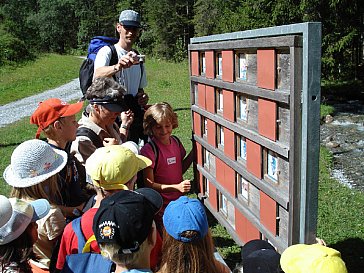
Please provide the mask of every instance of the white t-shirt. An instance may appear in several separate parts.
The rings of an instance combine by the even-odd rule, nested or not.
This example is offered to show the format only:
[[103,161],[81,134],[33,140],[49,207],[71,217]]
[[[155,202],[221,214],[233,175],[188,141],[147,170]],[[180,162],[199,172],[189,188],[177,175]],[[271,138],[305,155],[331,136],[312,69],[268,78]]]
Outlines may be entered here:
[[[134,96],[137,94],[138,90],[147,87],[147,81],[146,76],[145,69],[144,65],[137,64],[132,66],[129,68],[123,69],[115,74],[118,83],[122,85],[126,88],[127,94],[131,94]],[[107,46],[105,46],[99,50],[95,59],[94,66],[95,72],[97,68],[109,65],[111,58],[111,49]],[[115,46],[119,60],[123,55],[127,55],[127,51],[122,48],[116,43]],[[142,74],[142,79],[140,78]],[[142,70],[143,68],[143,74]]]

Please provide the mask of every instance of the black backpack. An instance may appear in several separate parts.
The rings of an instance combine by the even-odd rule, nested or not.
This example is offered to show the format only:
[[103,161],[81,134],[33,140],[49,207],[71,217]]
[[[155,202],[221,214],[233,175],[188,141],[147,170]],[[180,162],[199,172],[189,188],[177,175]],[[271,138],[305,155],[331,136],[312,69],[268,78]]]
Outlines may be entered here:
[[101,48],[105,46],[109,46],[111,50],[112,54],[110,62],[110,65],[114,65],[118,63],[118,56],[114,44],[118,43],[118,39],[104,36],[97,36],[92,38],[88,47],[88,53],[87,57],[83,62],[80,68],[79,75],[80,87],[84,98],[87,90],[92,83],[94,72],[94,63],[97,53]]

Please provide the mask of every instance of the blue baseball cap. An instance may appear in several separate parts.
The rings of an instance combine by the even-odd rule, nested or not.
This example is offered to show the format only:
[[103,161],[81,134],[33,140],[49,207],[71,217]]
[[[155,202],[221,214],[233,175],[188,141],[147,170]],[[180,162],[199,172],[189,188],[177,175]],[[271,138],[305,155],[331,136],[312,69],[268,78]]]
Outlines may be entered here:
[[[165,210],[163,217],[163,222],[167,233],[175,239],[185,243],[193,241],[204,238],[208,231],[208,223],[206,213],[204,207],[201,202],[197,199],[191,199],[186,196],[182,196],[176,200],[169,203]],[[199,234],[196,237],[190,238],[185,237],[184,234],[185,231],[195,231]]]
[[140,21],[141,23],[140,14],[132,10],[125,10],[123,11],[122,11],[119,17],[119,21],[123,26],[127,27],[131,27],[140,28],[141,26]]

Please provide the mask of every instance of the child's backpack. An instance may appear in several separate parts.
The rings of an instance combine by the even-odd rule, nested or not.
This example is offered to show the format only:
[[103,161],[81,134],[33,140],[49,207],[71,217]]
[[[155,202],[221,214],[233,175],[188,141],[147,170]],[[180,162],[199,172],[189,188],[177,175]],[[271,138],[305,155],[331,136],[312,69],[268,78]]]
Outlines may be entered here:
[[85,238],[82,232],[81,227],[81,216],[72,221],[72,228],[76,235],[78,242],[78,254],[73,254],[67,255],[65,263],[61,273],[95,273],[93,272],[102,273],[110,273],[112,269],[113,262],[104,258],[101,254],[95,253],[90,252],[90,247],[91,242],[95,240],[95,236],[90,237],[86,243]]
[[109,46],[111,50],[112,54],[110,61],[110,65],[114,65],[118,63],[118,56],[114,44],[118,43],[118,39],[104,36],[96,36],[92,38],[88,47],[88,53],[87,57],[83,62],[80,68],[79,75],[80,87],[84,97],[87,90],[92,83],[94,72],[94,63],[97,53],[101,48],[105,46]]

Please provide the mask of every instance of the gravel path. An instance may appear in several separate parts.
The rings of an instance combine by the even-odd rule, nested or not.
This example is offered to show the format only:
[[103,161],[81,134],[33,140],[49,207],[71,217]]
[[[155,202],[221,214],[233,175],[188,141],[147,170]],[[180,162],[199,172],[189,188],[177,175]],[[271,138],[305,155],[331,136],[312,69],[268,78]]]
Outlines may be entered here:
[[79,87],[79,82],[78,78],[77,78],[66,84],[51,90],[46,91],[42,93],[29,97],[4,105],[0,106],[0,127],[3,127],[7,125],[17,121],[23,118],[31,115],[37,107],[38,103],[52,97],[59,98],[65,101],[69,101],[81,98],[81,91]]

